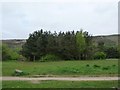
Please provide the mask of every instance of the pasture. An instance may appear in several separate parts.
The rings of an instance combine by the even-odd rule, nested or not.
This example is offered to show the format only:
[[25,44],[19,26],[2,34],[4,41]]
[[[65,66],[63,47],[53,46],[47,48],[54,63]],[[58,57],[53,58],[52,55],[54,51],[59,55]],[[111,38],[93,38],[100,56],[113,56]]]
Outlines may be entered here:
[[3,61],[2,64],[2,76],[12,76],[15,70],[15,69],[19,69],[28,74],[26,75],[23,76],[43,75],[47,75],[50,76],[54,75],[59,76],[83,76],[81,75],[86,76],[84,75],[89,76],[117,76],[118,74],[118,60],[86,60],[80,61],[81,60],[77,61],[65,61],[49,62],[29,62],[13,61]]

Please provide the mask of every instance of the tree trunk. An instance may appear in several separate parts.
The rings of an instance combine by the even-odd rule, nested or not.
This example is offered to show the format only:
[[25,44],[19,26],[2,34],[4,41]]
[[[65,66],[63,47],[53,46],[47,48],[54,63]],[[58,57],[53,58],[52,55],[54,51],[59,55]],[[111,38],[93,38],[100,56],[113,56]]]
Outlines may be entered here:
[[35,56],[33,56],[33,61],[35,61]]
[[79,60],[81,60],[81,52],[79,55]]

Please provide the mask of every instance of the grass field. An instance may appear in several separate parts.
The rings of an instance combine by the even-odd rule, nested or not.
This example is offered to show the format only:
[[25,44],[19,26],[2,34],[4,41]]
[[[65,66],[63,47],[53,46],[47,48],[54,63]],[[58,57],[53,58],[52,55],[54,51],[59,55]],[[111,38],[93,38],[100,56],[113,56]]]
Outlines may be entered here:
[[3,81],[2,86],[4,88],[109,88],[118,87],[118,81]]
[[29,73],[29,75],[68,75],[66,76],[70,75],[73,76],[77,75],[81,76],[79,75],[100,76],[114,76],[118,74],[118,60],[90,60],[92,61],[89,60],[85,61],[67,61],[51,62],[26,62],[10,61],[2,62],[2,75],[5,76],[11,76],[14,72],[15,69],[19,69],[25,72]]

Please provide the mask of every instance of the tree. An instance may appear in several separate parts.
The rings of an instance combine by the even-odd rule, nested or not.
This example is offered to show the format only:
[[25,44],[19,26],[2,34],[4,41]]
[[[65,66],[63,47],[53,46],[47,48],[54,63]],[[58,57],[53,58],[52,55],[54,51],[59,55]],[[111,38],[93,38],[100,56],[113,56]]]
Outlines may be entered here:
[[44,36],[42,28],[40,31],[36,31],[33,33],[29,35],[29,37],[24,45],[23,44],[22,51],[22,55],[26,57],[28,59],[32,61],[34,61],[40,58],[43,54],[45,50],[44,50],[46,45],[43,44],[45,44],[44,40],[45,42],[45,37]]
[[77,47],[79,54],[79,59],[83,59],[82,56],[83,58],[83,53],[85,49],[86,45],[84,35],[82,31],[82,30],[79,32],[77,32],[76,37],[76,41]]
[[99,41],[98,44],[98,50],[102,52],[104,51],[105,45],[104,47],[104,42],[103,41]]
[[95,47],[92,40],[92,35],[89,35],[88,32],[84,31],[86,32],[83,32],[85,40],[86,46],[84,51],[84,55],[83,59],[85,60],[88,59],[93,59],[93,55],[95,50]]

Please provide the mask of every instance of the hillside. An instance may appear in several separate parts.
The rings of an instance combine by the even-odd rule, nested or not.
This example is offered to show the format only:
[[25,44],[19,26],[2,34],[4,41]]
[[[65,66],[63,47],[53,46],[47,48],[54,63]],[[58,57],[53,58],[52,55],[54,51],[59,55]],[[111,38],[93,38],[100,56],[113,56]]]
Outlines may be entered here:
[[97,36],[93,36],[93,42],[95,42],[97,44],[102,41],[102,43],[103,41],[106,46],[114,46],[119,44],[120,43],[119,39],[120,41],[120,34],[114,34],[116,35],[111,35]]
[[22,46],[26,41],[26,39],[10,39],[8,40],[2,40],[3,45],[4,44],[7,44],[10,48],[21,47],[22,47]]
[[[120,33],[119,35],[117,34],[115,35],[111,35],[101,36],[103,35],[99,36],[93,36],[93,39],[92,39],[94,43],[98,44],[101,40],[103,43],[104,41],[105,45],[112,46],[118,45],[118,42],[120,38]],[[7,40],[2,40],[3,45],[4,43],[8,45],[8,46],[12,48],[13,47],[22,47],[22,46],[26,41],[26,39],[11,39]],[[119,39],[118,40],[118,38],[119,38]],[[120,43],[120,42],[119,41],[119,43]]]

